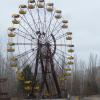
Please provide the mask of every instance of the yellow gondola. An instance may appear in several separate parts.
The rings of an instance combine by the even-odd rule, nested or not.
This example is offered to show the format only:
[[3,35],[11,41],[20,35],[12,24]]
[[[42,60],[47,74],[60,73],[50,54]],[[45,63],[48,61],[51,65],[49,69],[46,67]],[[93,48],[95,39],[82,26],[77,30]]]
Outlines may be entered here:
[[27,85],[31,85],[32,83],[32,81],[25,81],[24,84]]
[[15,19],[11,21],[13,22],[11,23],[15,24],[19,24],[21,22]]
[[22,4],[18,7],[21,8],[26,8],[28,7],[24,4]]
[[68,25],[67,24],[63,24],[62,27],[64,29],[68,28]]
[[28,0],[28,3],[35,3],[35,0]]
[[40,2],[44,2],[44,0],[37,0]]
[[71,71],[71,68],[64,68],[65,71]]
[[44,8],[44,3],[39,2],[37,5],[38,8]]
[[72,44],[70,44],[66,46],[70,47],[74,47],[74,45]]
[[16,44],[12,42],[9,42],[8,45],[10,46],[14,46]]
[[62,11],[60,10],[55,10],[55,13],[60,14],[61,14]]
[[26,86],[23,88],[27,91],[31,91],[32,90],[32,86]]
[[49,6],[53,7],[55,5],[52,3],[47,3],[47,6]]
[[48,7],[46,8],[48,12],[52,12],[53,11],[53,7]]
[[35,86],[34,89],[36,90],[40,90],[40,86]]
[[67,35],[72,35],[72,32],[66,32]]
[[45,4],[44,6],[44,0],[39,0],[37,4],[38,8],[44,8]]
[[61,81],[65,81],[65,79],[62,75],[59,79]]
[[34,9],[35,7],[36,6],[32,4],[28,4],[28,8],[30,9]]
[[51,3],[47,3],[47,7],[46,8],[48,12],[52,12],[54,10],[53,5],[55,4]]
[[73,53],[75,51],[73,49],[69,49],[68,51],[69,53]]
[[72,40],[72,37],[68,36],[67,38],[66,36],[66,40]]
[[15,57],[11,57],[10,60],[15,61],[19,60]]
[[73,65],[75,63],[71,61],[70,61],[66,63],[69,65]]
[[46,92],[45,91],[44,96],[48,96],[46,97],[50,96],[50,93]]
[[26,15],[26,11],[21,9],[20,11],[19,9],[19,13],[24,15],[25,13]]
[[25,8],[27,8],[27,6],[23,4],[24,5],[20,5],[19,8],[20,8],[19,13],[24,15],[25,13],[26,15],[26,11]]
[[63,20],[61,21],[65,24],[68,23],[68,20]]
[[57,19],[59,19],[63,16],[59,15],[55,15],[56,20]]
[[64,73],[64,76],[71,76],[71,73]]
[[8,37],[15,37],[16,34],[15,34],[11,32],[9,34],[8,32]]
[[60,19],[62,17],[61,14],[61,10],[55,10],[55,14],[56,12],[55,17],[56,19]]
[[13,69],[14,66],[16,69],[17,65],[17,64],[12,64],[10,65]]
[[16,28],[12,27],[9,27],[8,30],[11,31],[15,31]]
[[15,49],[11,47],[6,49],[8,50],[6,51],[10,52],[14,52],[15,50]]
[[18,14],[13,14],[12,17],[15,18],[19,18],[21,16]]
[[23,81],[24,80],[24,76],[22,72],[18,72],[17,75],[17,80]]
[[66,57],[70,60],[73,60],[75,58],[72,56]]

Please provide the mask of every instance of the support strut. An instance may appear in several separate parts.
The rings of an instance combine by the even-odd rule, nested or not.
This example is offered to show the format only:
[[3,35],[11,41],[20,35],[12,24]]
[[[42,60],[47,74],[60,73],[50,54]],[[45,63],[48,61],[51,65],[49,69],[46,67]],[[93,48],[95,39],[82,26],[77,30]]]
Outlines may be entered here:
[[40,60],[42,69],[42,73],[43,81],[41,85],[41,92],[44,86],[44,82],[45,83],[48,93],[50,93],[48,84],[46,78],[46,72],[44,68],[45,68],[43,62],[41,54],[40,55]]

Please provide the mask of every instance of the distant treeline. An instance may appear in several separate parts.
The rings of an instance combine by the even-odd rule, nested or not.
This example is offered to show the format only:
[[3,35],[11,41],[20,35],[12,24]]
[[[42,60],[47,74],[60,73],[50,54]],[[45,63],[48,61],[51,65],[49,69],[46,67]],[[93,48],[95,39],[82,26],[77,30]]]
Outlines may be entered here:
[[[93,56],[92,53],[89,58],[89,62],[87,65],[85,62],[77,60],[77,56],[75,59],[75,64],[72,69],[72,75],[70,79],[69,77],[66,83],[67,84],[67,88],[66,92],[67,92],[72,95],[84,96],[88,95],[86,96],[91,95],[100,94],[100,68],[98,65],[97,67],[98,59],[97,61],[97,56]],[[16,95],[18,91],[16,87],[18,86],[18,81],[16,79],[16,73],[12,70],[10,69],[8,65],[8,61],[1,55],[3,54],[0,54],[0,78],[5,77],[8,79],[7,85],[7,89],[9,92],[11,96],[16,96]]]

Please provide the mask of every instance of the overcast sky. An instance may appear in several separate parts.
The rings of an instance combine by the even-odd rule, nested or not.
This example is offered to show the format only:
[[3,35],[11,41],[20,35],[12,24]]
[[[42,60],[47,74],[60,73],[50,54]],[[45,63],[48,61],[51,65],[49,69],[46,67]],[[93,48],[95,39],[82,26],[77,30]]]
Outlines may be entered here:
[[[97,54],[99,58],[100,56],[100,0],[45,0],[51,2],[53,1],[55,5],[55,7],[61,9],[63,13],[63,17],[64,15],[66,19],[67,17],[70,23],[69,29],[73,32],[73,38],[75,46],[75,50],[78,57],[84,60],[87,60],[89,56],[90,53]],[[1,41],[0,45],[4,44],[3,45],[2,48],[4,51],[6,47],[7,37],[7,29],[10,24],[11,19],[11,15],[14,13],[18,12],[18,5],[22,3],[27,2],[27,0],[3,0],[1,1],[0,2],[0,43]]]

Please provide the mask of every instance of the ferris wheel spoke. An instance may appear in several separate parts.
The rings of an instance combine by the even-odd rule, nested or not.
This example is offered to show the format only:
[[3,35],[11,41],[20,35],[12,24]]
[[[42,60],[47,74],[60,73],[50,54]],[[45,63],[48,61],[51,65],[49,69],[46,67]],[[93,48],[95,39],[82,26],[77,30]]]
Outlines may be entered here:
[[[57,36],[55,35],[59,34],[59,32],[63,29],[60,29],[56,32],[57,33],[52,36]],[[50,38],[49,42],[52,43],[52,40]]]
[[47,27],[46,31],[47,37],[48,37],[51,25],[53,18],[53,14],[51,12],[51,16],[49,24]]
[[[31,66],[32,68],[34,63],[34,62],[36,58],[35,57],[37,56],[34,56],[34,58],[29,65]],[[24,64],[25,60],[23,63],[24,66],[21,66],[21,70],[22,69],[26,66]],[[32,64],[32,66],[30,65]],[[29,57],[28,56],[28,58],[29,58]]]
[[34,25],[37,30],[39,29],[37,23],[36,23],[32,13],[31,10],[28,9],[28,11],[30,14],[32,18],[33,22]]
[[[46,14],[47,16],[46,12],[46,8],[44,8],[44,27],[43,32],[45,28],[46,30]],[[45,3],[44,4],[45,6]]]
[[[62,28],[58,30],[58,32],[53,36],[55,36],[61,32],[59,31],[62,31],[61,33],[63,33],[62,35],[60,34],[59,36],[55,37],[56,39],[56,41],[60,39],[65,37],[66,35],[66,33],[65,35],[63,31]],[[52,44],[51,40],[50,41]]]
[[[27,33],[23,31],[18,28],[16,30],[28,36],[31,36],[32,38],[31,34],[27,34]],[[34,38],[34,37],[33,36],[33,38]]]
[[[58,33],[59,35],[59,32],[63,29],[61,28],[58,30],[57,30],[56,34],[54,34],[55,37]],[[49,41],[51,41],[50,39]]]
[[[36,59],[36,55],[35,55],[30,64],[30,66],[33,67],[34,62]],[[32,65],[33,66],[31,66],[31,65]]]
[[56,40],[58,40],[66,36],[66,35],[62,29],[61,28],[61,33],[63,34],[59,34],[56,38],[55,36]]
[[[63,44],[56,44],[56,46],[65,46],[65,47],[69,45]],[[53,45],[54,47],[54,44],[50,44]]]
[[61,71],[62,70],[64,69],[62,67],[56,59],[57,58],[53,58],[59,67]]
[[69,45],[63,44],[56,44],[56,46],[65,46],[65,47]]
[[[53,34],[55,31],[57,31],[57,30],[62,23],[62,22],[58,22],[58,20],[57,19],[53,27],[53,29],[51,30],[50,34]],[[50,37],[50,35],[47,38],[49,38]],[[58,23],[58,24],[57,24]],[[56,25],[57,25],[57,26]]]
[[35,46],[37,44],[29,43],[13,43],[16,45],[30,45]]
[[53,20],[53,18],[55,14],[56,13],[52,13],[51,11],[51,16],[48,27],[47,27],[46,32],[47,34],[49,27],[50,29],[50,26]]
[[36,30],[34,30],[28,21],[25,15],[23,15],[27,23],[32,31],[37,38],[36,34]]
[[31,59],[29,64],[31,66],[29,67],[33,67],[34,62],[36,58],[36,56],[33,56],[32,61]]
[[[63,57],[67,58],[68,57],[64,56],[65,54],[61,49],[60,52],[63,52],[64,55],[62,55],[62,54],[57,52],[57,50],[60,50],[56,48],[56,53],[54,54],[58,55],[57,54]],[[53,48],[50,49],[53,50]],[[60,58],[61,58],[61,57],[60,56]]]
[[[67,59],[69,59],[67,57],[57,52],[56,52],[59,56],[61,59],[61,55],[62,56]],[[69,54],[69,56],[70,56],[70,55]],[[66,63],[65,62],[65,64],[66,64]]]
[[[64,66],[61,64],[59,64],[59,60],[58,62],[56,58],[54,58],[54,59],[56,63],[59,67],[60,69],[56,69],[56,72],[58,70],[58,76],[60,71],[61,72],[62,71],[63,73],[64,69]],[[64,64],[66,64],[65,61]],[[58,58],[58,55],[57,56]],[[61,60],[62,60],[62,59],[61,58]],[[61,63],[62,63],[62,62],[61,61]],[[57,68],[58,68],[58,67],[57,66]]]
[[57,31],[54,35],[55,37],[58,33],[59,35],[59,32],[63,29],[61,28],[58,30]]
[[[51,32],[53,33],[61,26],[62,22],[60,22],[57,24],[56,22],[57,26],[55,25],[52,31]],[[58,23],[58,20],[57,21]]]
[[65,37],[66,35],[67,34],[63,34],[63,35],[56,37],[56,40],[58,40]]
[[[31,41],[33,40],[31,39],[37,40],[37,38],[35,38],[30,34],[26,34],[28,33],[21,31],[23,30],[15,29],[22,33],[25,33],[22,35],[17,32],[14,33],[19,34],[17,35],[21,36]],[[24,34],[31,37],[33,39],[26,38],[26,36],[23,36]],[[39,39],[39,41],[40,41],[40,40]]]
[[[26,22],[28,21],[22,17],[21,18],[29,27],[32,31],[34,30],[30,27],[31,25],[28,23],[30,22]],[[23,14],[23,16],[24,16],[24,15]]]
[[18,58],[22,57],[32,52],[33,52],[34,49],[30,49],[30,50],[23,52],[23,53],[16,56]]
[[[40,23],[42,27],[42,23],[39,12],[39,8],[37,6],[36,10],[38,15],[38,19],[39,29],[40,32]],[[38,2],[38,1],[37,0],[37,2]],[[35,3],[36,5],[36,2]]]
[[27,30],[29,29],[26,29],[23,25],[19,24],[29,35],[31,33]]
[[27,38],[27,37],[20,34],[16,32],[14,33],[30,41],[32,41],[32,39]]
[[[52,34],[56,31],[57,31],[58,28],[61,27],[62,22],[59,22],[57,26],[56,25],[50,33],[52,33]],[[49,38],[51,34],[47,37],[48,38]]]
[[65,52],[57,48],[55,49],[58,50],[58,51],[63,53],[64,54],[68,55],[68,56],[70,55]]
[[28,27],[27,29],[21,24],[18,24],[29,34],[31,33],[28,31]]
[[54,29],[55,29],[58,22],[58,21],[57,19],[53,27],[53,28],[50,33],[53,33]]
[[[48,29],[50,32],[50,27],[54,17],[55,13],[51,13],[51,16],[49,24],[46,30],[46,33],[48,33]],[[47,38],[48,36],[50,34],[47,34]]]
[[26,63],[27,65],[27,63],[31,58],[34,54],[33,52],[24,62],[22,65],[23,68],[25,65]]
[[[63,61],[64,64],[66,64],[65,61],[67,57],[65,57],[65,56],[58,53],[56,53],[57,56],[61,61]],[[62,55],[63,58],[61,58]],[[60,57],[58,57],[58,56],[59,56]]]
[[[30,31],[29,33],[28,29],[26,29],[23,25],[19,24],[26,32],[30,35]],[[35,38],[37,38],[36,36]],[[33,38],[34,38],[34,37],[33,36]]]

